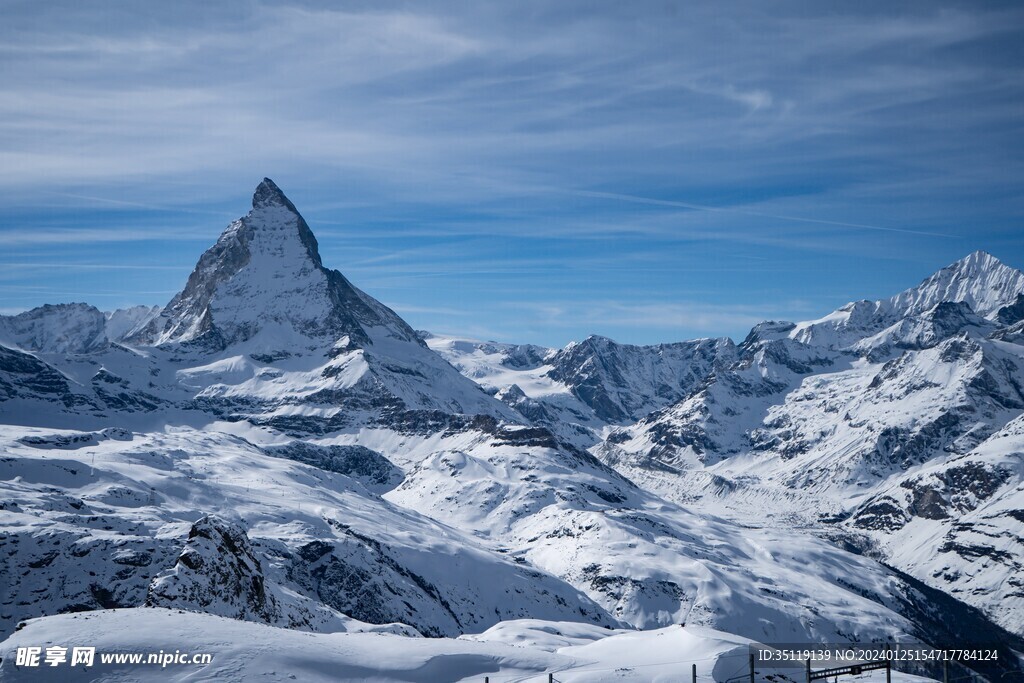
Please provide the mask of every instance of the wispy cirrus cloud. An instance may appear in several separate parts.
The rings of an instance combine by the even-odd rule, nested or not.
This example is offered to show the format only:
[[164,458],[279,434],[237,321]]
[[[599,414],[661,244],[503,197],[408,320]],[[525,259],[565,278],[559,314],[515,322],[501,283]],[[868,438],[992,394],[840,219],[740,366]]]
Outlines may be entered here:
[[[726,329],[749,328],[763,320],[784,317],[773,314],[772,308],[751,304],[717,305],[696,301],[646,301],[597,300],[593,301],[571,301],[544,303],[520,302],[505,304],[504,308],[527,312],[533,319],[529,323],[569,328],[586,327],[596,334],[605,329],[646,328],[675,331],[696,331],[700,333],[713,333]],[[806,301],[777,302],[777,310],[789,312],[814,310]]]
[[113,270],[150,270],[189,271],[194,266],[184,265],[179,266],[156,264],[110,263],[93,263],[57,262],[29,261],[27,262],[12,262],[0,263],[0,268],[35,270],[67,269],[74,270],[98,270],[102,271]]
[[[194,260],[230,219],[246,212],[247,192],[265,175],[273,176],[306,213],[329,263],[400,300],[425,327],[463,309],[481,318],[480,329],[500,329],[496,304],[527,291],[532,300],[626,301],[650,339],[714,330],[737,335],[752,317],[800,315],[789,305],[741,310],[753,292],[765,291],[783,302],[811,299],[822,309],[856,297],[885,295],[976,248],[986,248],[1012,263],[1024,263],[1018,227],[1024,216],[1024,72],[1019,68],[1024,9],[947,0],[887,5],[787,1],[641,4],[564,2],[337,5],[323,2],[122,5],[62,2],[9,4],[0,30],[0,241],[12,263],[148,264],[156,241],[174,262]],[[603,323],[575,316],[575,328],[538,315],[528,333],[545,342]],[[641,315],[643,299],[686,301],[698,290],[715,303]],[[86,283],[84,268],[55,274],[93,292],[119,269],[98,270]],[[137,291],[170,291],[182,283],[172,268],[160,279]]]
[[177,229],[162,231],[150,229],[139,230],[88,228],[46,229],[20,229],[0,230],[0,245],[10,247],[45,245],[91,244],[102,243],[118,243],[148,241],[173,241],[178,240],[210,242],[209,231],[185,233]]

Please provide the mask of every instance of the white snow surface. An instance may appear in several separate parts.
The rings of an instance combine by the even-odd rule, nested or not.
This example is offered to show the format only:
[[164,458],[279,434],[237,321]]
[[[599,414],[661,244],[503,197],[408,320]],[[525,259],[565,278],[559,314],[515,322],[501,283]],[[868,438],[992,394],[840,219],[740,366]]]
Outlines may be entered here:
[[119,342],[140,332],[155,318],[162,312],[162,306],[133,306],[128,308],[118,309],[104,313],[106,319],[105,332],[109,340]]
[[[405,621],[428,633],[453,635],[483,629],[500,620],[519,617],[574,618],[601,624],[615,624],[596,604],[560,580],[518,563],[470,537],[416,512],[387,503],[349,476],[266,454],[249,441],[208,429],[173,428],[139,435],[123,430],[86,433],[0,427],[0,500],[5,552],[0,572],[10,580],[0,588],[6,619],[0,626],[7,633],[18,619],[61,611],[98,600],[127,605],[144,603],[186,545],[191,527],[206,514],[217,514],[248,532],[274,609],[267,609],[266,622],[308,630],[347,631],[351,613],[382,622]],[[235,614],[236,604],[217,598],[218,586],[210,585],[204,612]],[[33,565],[35,570],[24,574],[17,568]]]
[[[485,677],[496,683],[546,680],[549,673],[567,683],[668,683],[690,678],[690,667],[696,663],[699,683],[725,683],[733,674],[746,672],[749,640],[707,629],[671,627],[643,632],[581,631],[578,624],[530,620],[505,622],[478,636],[455,639],[416,639],[381,633],[304,633],[202,614],[145,608],[109,610],[34,619],[21,631],[0,644],[0,681],[90,681],[94,680],[173,681],[372,681],[376,683],[480,683]],[[97,648],[97,658],[93,668],[65,666],[15,669],[12,664],[17,647],[53,645],[72,647],[84,645]],[[101,664],[98,655],[106,653],[176,653],[213,655],[210,664],[134,665]],[[757,667],[757,675],[784,681],[798,680],[797,670]],[[928,679],[896,672],[891,679],[896,683],[925,683]]]

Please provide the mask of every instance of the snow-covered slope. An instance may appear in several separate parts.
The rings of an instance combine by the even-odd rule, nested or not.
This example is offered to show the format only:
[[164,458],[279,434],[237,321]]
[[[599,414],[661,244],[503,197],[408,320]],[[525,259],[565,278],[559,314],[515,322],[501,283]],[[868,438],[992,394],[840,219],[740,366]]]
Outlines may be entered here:
[[294,628],[322,631],[347,630],[350,617],[375,623],[404,622],[429,635],[449,635],[482,630],[500,620],[527,616],[615,625],[600,607],[561,581],[478,544],[473,539],[410,510],[387,503],[358,483],[359,465],[351,465],[352,476],[307,465],[285,456],[280,447],[261,449],[245,439],[215,430],[172,429],[142,435],[115,429],[92,433],[1,427],[0,432],[0,519],[3,531],[0,549],[0,633],[9,633],[19,620],[44,614],[146,604],[191,609]]
[[106,320],[105,329],[106,337],[112,341],[120,342],[139,333],[155,318],[159,315],[162,309],[160,306],[133,306],[128,308],[118,309],[104,313]]
[[[610,434],[593,452],[641,485],[673,500],[706,505],[729,518],[760,525],[809,528],[829,537],[850,533],[843,542],[869,553],[881,553],[896,566],[983,609],[1011,631],[1024,632],[1021,611],[1012,607],[1020,592],[1021,566],[1000,560],[1003,552],[996,547],[988,557],[973,543],[951,541],[964,510],[949,514],[929,532],[895,545],[880,536],[863,539],[858,529],[890,532],[897,520],[914,518],[909,500],[893,492],[913,490],[921,472],[987,447],[1015,460],[1010,440],[993,436],[1024,412],[1024,347],[1012,331],[1022,316],[1016,306],[1024,276],[986,254],[976,253],[938,272],[919,286],[885,301],[853,303],[818,321],[796,324],[771,323],[757,326],[739,348],[739,360],[714,374],[682,401]],[[989,528],[996,536],[1021,537],[1013,515],[996,515]],[[1012,484],[991,494],[1012,509]],[[838,533],[833,525],[853,515],[853,521]],[[974,588],[971,576],[993,575]],[[955,474],[948,477],[969,485],[971,478]]]
[[599,441],[607,423],[599,417],[592,408],[575,395],[568,385],[552,377],[554,367],[551,362],[559,353],[555,350],[533,345],[515,345],[458,338],[419,332],[430,348],[443,357],[464,375],[480,385],[483,389],[516,412],[522,420],[549,429],[565,442],[584,448],[591,446]]
[[1021,416],[965,454],[951,454],[889,480],[855,509],[845,525],[855,532],[865,533],[896,565],[941,586],[964,601],[985,605],[998,622],[1019,633],[1024,631],[1024,420]]
[[[364,633],[307,634],[203,614],[192,614],[160,609],[118,609],[38,619],[0,645],[0,678],[5,681],[83,681],[88,680],[181,681],[204,680],[233,681],[375,681],[381,683],[478,683],[486,678],[496,682],[547,680],[548,673],[557,680],[574,683],[666,683],[690,676],[690,666],[696,663],[699,683],[725,683],[734,673],[746,671],[750,640],[706,629],[673,627],[645,632],[613,631],[590,628],[574,623],[527,620],[505,622],[478,636],[456,639],[412,639],[390,634]],[[93,667],[14,667],[16,648],[51,645],[87,643],[97,648]],[[172,653],[176,651],[189,655],[212,654],[209,664],[102,664],[99,656],[114,653]],[[757,676],[783,682],[796,680],[794,669],[777,669],[758,665]],[[897,672],[892,676],[893,683],[924,683],[930,679]]]

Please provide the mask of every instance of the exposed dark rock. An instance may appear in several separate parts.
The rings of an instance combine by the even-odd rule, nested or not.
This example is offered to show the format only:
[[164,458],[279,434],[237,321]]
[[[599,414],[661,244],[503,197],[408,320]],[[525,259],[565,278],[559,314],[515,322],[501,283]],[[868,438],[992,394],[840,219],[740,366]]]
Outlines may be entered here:
[[186,543],[174,566],[154,579],[150,585],[146,599],[146,605],[202,611],[243,620],[274,623],[280,619],[281,613],[273,594],[268,591],[261,563],[253,550],[245,531],[241,526],[213,515],[207,515],[193,524]]
[[377,493],[383,493],[395,487],[402,480],[403,472],[381,454],[363,446],[355,445],[332,445],[324,446],[297,441],[279,446],[268,446],[263,449],[267,454],[300,462],[328,471],[346,475],[361,482],[369,489]]

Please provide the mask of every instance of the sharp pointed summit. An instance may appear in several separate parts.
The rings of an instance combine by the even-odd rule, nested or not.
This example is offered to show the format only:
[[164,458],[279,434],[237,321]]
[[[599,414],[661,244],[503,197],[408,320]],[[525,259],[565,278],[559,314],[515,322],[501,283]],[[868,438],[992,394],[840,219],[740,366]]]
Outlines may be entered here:
[[184,289],[173,298],[161,315],[138,336],[138,340],[162,345],[183,343],[208,349],[221,349],[245,342],[252,351],[263,352],[287,348],[294,352],[321,350],[343,336],[360,345],[372,343],[367,329],[421,345],[413,330],[392,311],[351,285],[339,272],[323,268],[317,240],[296,207],[273,181],[265,177],[254,192],[251,212],[229,225],[214,245],[201,256]]
[[141,333],[126,341],[212,362],[211,367],[233,367],[243,375],[284,360],[288,368],[265,368],[268,374],[250,378],[249,394],[240,401],[221,381],[219,370],[190,373],[191,388],[203,387],[203,404],[224,414],[291,428],[324,428],[304,414],[312,410],[334,427],[360,419],[351,406],[388,407],[392,412],[425,409],[516,419],[514,414],[432,352],[407,323],[386,306],[353,286],[340,272],[323,267],[315,237],[292,203],[270,179],[264,179],[254,191],[252,211],[229,225],[214,244],[200,258],[185,287]]
[[265,177],[262,182],[258,185],[254,193],[252,203],[254,209],[270,205],[277,205],[284,206],[290,210],[297,213],[295,207],[273,180]]

